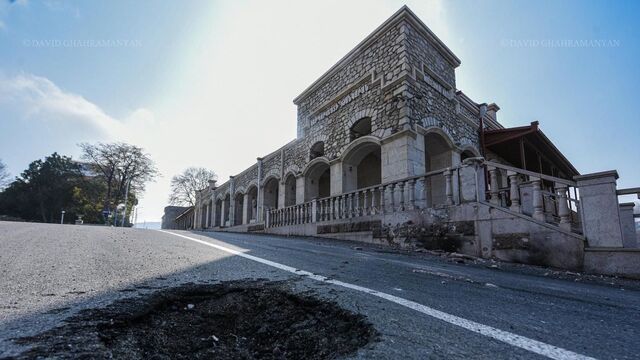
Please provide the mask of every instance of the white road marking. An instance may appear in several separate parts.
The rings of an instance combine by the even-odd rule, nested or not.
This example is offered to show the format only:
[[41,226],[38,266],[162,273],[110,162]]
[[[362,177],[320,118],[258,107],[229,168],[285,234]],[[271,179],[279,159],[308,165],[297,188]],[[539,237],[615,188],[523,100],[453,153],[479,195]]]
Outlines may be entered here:
[[485,325],[450,314],[429,307],[412,301],[364,287],[332,279],[303,270],[247,254],[237,250],[211,243],[191,237],[163,230],[158,231],[180,237],[266,265],[298,275],[305,276],[315,280],[339,286],[371,295],[393,302],[432,317],[474,332],[531,352],[554,359],[595,359],[590,357],[532,339]]

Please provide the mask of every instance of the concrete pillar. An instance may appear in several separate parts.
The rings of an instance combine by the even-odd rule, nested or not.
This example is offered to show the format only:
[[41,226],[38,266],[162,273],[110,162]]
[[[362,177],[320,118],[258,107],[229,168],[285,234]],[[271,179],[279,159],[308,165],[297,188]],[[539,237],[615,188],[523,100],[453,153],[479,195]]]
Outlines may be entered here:
[[420,135],[411,130],[404,130],[383,139],[381,148],[382,166],[382,183],[384,183],[408,177],[422,174],[425,172],[424,153],[424,138]]
[[209,221],[210,217],[210,213],[211,209],[210,210],[210,205],[211,204],[207,203],[206,208],[205,222],[204,226],[205,228],[209,228],[210,227],[210,223]]
[[235,187],[234,176],[229,176],[229,191],[230,197],[228,207],[229,205],[229,226],[233,226],[235,223]]
[[260,222],[264,220],[263,217],[264,213],[263,208],[264,210],[264,198],[262,182],[263,172],[263,159],[259,157],[257,159],[258,174],[257,185],[257,213],[255,217],[257,222]]
[[286,186],[285,179],[281,179],[278,183],[278,200],[279,207],[284,208],[285,206]]
[[616,170],[602,172],[583,175],[573,177],[579,189],[581,210],[581,219],[583,223],[584,235],[588,243],[589,247],[623,247],[623,241],[622,228],[620,218],[620,211],[616,191],[616,182],[618,175]]
[[242,220],[242,224],[248,224],[249,222],[249,217],[248,219],[249,213],[249,208],[250,206],[249,201],[249,197],[248,193],[244,195],[243,200],[243,209]]
[[225,218],[226,206],[227,206],[225,197],[224,199],[223,197],[221,204],[220,224],[221,227],[223,227],[226,225],[225,222]]
[[451,153],[452,157],[451,161],[452,173],[452,182],[453,200],[455,204],[461,204],[460,193],[459,169],[457,168],[461,163],[461,153],[454,149]]
[[296,204],[301,204],[305,202],[305,180],[304,176],[299,176],[297,177],[296,178]]
[[639,246],[636,231],[634,215],[634,209],[635,203],[632,202],[628,203],[623,203],[619,205],[619,209],[622,228],[623,238],[623,248],[638,248]]
[[330,196],[333,196],[337,195],[342,194],[343,182],[343,165],[341,161],[336,161],[330,164]]

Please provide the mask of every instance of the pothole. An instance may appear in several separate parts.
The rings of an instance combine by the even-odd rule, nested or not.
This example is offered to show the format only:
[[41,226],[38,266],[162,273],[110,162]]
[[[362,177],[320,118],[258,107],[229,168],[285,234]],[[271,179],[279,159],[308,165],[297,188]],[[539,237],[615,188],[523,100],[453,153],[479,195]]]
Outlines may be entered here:
[[242,281],[208,285],[189,285],[160,291],[135,299],[120,300],[103,309],[86,310],[67,320],[64,325],[33,337],[17,339],[19,343],[32,346],[29,350],[17,358],[80,358],[179,359],[318,359],[339,358],[353,353],[376,338],[377,333],[364,317],[340,308],[337,304],[308,295],[293,294],[283,283],[252,281]]

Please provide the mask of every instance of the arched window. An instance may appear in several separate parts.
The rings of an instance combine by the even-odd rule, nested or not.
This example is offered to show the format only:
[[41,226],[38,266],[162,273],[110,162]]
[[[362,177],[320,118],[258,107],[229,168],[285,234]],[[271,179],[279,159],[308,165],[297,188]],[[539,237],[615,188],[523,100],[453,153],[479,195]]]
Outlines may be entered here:
[[359,120],[353,124],[350,130],[350,140],[352,141],[360,137],[371,134],[371,118],[366,117]]
[[310,150],[310,159],[308,160],[312,160],[318,157],[324,156],[324,142],[320,141],[312,145],[311,149]]

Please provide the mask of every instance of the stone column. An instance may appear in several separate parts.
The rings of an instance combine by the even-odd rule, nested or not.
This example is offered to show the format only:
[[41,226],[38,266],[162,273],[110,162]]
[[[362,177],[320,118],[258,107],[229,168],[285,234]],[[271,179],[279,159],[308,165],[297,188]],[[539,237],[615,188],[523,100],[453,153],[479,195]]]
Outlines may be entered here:
[[339,195],[343,193],[343,166],[342,162],[338,161],[332,161],[330,164],[330,196],[334,196]]
[[541,179],[533,177],[531,177],[532,189],[533,199],[532,197],[533,209],[533,213],[532,217],[537,220],[544,222],[545,220],[543,205],[543,201],[544,201],[542,192],[541,187]]
[[574,177],[579,189],[581,210],[581,219],[583,223],[584,235],[588,243],[589,247],[623,247],[623,241],[622,229],[620,217],[620,212],[616,190],[616,182],[618,175],[616,170],[602,172],[582,175]]
[[425,172],[424,154],[424,141],[418,141],[424,137],[417,134],[412,130],[405,130],[389,136],[382,140],[381,152],[382,164],[382,183],[393,181],[421,174]]
[[235,185],[234,176],[229,176],[229,184],[230,182],[229,189],[230,196],[229,205],[229,226],[233,226],[235,223]]
[[225,214],[226,206],[229,206],[226,204],[226,200],[224,197],[221,204],[220,224],[221,227],[223,227],[226,225],[225,222]]
[[568,194],[567,196],[568,187],[566,184],[556,183],[554,185],[556,190],[558,209],[558,215],[560,219],[559,227],[567,231],[571,231],[571,215],[569,206],[568,201]]
[[243,196],[243,209],[242,220],[242,224],[248,224],[249,222],[248,216],[249,212],[249,207],[251,206],[249,202],[249,198],[248,193]]
[[209,203],[207,203],[206,207],[205,218],[205,222],[204,226],[205,228],[209,228],[210,226],[210,220],[209,222],[211,211],[211,207]]
[[304,176],[296,176],[296,204],[301,204],[305,202],[305,180]]
[[508,178],[510,187],[510,196],[511,204],[510,209],[515,212],[521,212],[520,202],[519,181],[519,177],[517,173],[512,171],[507,171]]
[[263,170],[263,159],[259,157],[257,159],[258,172],[257,187],[257,213],[255,217],[256,218],[256,222],[260,222],[264,220],[263,218],[264,206],[264,197],[262,184]]
[[636,248],[640,247],[636,233],[634,214],[633,210],[634,210],[635,203],[631,202],[629,203],[623,203],[619,205],[619,209],[620,213],[623,236],[623,248]]

